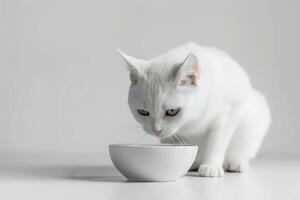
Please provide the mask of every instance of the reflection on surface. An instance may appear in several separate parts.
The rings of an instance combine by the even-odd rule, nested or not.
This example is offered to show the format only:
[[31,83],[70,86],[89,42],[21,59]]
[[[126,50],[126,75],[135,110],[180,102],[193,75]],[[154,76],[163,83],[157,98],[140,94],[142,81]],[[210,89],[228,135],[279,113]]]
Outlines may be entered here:
[[68,179],[86,181],[112,182],[125,182],[126,180],[122,175],[118,173],[116,169],[111,166],[24,166],[22,167],[10,167],[0,168],[1,174],[10,174],[29,177],[44,178],[51,178]]
[[[179,199],[210,199],[214,200],[219,199],[261,199],[265,200],[272,199],[285,199],[285,197],[290,197],[287,199],[300,199],[299,187],[300,183],[300,175],[299,170],[300,162],[263,162],[256,165],[252,166],[250,172],[241,174],[235,173],[225,173],[225,176],[221,178],[206,178],[195,176],[186,176],[174,182],[128,182],[116,169],[111,166],[60,166],[0,167],[0,179],[1,191],[7,191],[7,194],[14,195],[27,194],[31,192],[35,195],[40,191],[40,195],[47,194],[64,194],[76,199],[80,195],[85,197],[91,195],[100,199],[152,199],[170,199],[174,200]],[[10,191],[18,191],[13,193]]]

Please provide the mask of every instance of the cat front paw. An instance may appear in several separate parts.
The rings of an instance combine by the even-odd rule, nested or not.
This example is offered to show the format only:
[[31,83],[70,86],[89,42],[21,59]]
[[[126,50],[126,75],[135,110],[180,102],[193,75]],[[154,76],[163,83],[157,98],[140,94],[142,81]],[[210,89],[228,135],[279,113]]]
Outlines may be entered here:
[[247,171],[249,167],[249,162],[247,161],[242,161],[238,159],[227,159],[229,160],[225,160],[223,166],[224,170],[228,172],[239,172],[239,173]]
[[202,165],[201,165],[198,171],[199,176],[206,177],[222,177],[224,175],[224,171],[222,167],[217,166],[208,164],[204,164]]

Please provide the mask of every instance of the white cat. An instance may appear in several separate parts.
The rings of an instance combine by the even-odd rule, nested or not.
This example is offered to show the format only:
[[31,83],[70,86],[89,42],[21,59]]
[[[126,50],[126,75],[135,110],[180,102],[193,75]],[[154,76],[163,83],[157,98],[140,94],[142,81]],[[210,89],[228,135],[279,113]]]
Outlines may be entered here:
[[163,55],[154,58],[148,61],[132,57],[120,52],[126,61],[130,74],[131,83],[128,100],[130,108],[136,120],[141,124],[146,132],[159,138],[162,143],[190,143],[199,145],[198,155],[192,169],[197,169],[200,176],[211,177],[223,176],[224,170],[234,172],[243,172],[248,168],[249,160],[255,156],[271,122],[269,108],[265,98],[262,94],[253,88],[246,73],[239,64],[223,51],[210,47],[201,47],[194,43],[188,43],[172,50]]

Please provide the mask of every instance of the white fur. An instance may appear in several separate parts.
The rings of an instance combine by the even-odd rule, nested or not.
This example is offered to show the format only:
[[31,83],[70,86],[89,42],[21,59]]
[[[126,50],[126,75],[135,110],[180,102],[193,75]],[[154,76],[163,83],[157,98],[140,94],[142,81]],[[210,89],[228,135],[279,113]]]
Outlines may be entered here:
[[[121,53],[127,62],[131,75],[132,83],[129,92],[128,104],[135,118],[143,127],[146,132],[159,137],[162,143],[190,143],[199,145],[199,151],[192,169],[198,169],[199,176],[213,177],[222,176],[225,171],[241,172],[246,170],[250,159],[254,157],[268,129],[271,120],[268,105],[264,96],[253,88],[246,73],[241,66],[223,51],[210,47],[202,47],[192,43],[188,43],[172,50],[165,54],[154,58],[148,61],[134,58]],[[179,114],[173,118],[165,116],[166,109],[177,108],[181,109]],[[150,116],[142,116],[135,110],[142,109],[150,112]],[[190,75],[196,75],[198,84],[193,85],[191,79],[189,82]],[[164,129],[158,136],[154,131],[155,129]],[[192,66],[194,59],[197,63],[197,71]]]

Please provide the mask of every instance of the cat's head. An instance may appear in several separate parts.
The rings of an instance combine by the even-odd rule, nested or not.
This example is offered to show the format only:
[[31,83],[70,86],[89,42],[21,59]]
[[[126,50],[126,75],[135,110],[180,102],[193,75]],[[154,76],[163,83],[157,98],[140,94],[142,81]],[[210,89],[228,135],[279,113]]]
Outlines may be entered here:
[[128,99],[129,106],[134,117],[142,126],[145,131],[150,134],[162,138],[166,138],[176,133],[191,117],[193,110],[190,106],[197,87],[198,73],[198,62],[197,57],[192,54],[190,54],[183,60],[179,63],[175,63],[147,61],[126,55],[120,51],[120,53],[127,63],[127,68],[130,73],[130,78],[131,82]]

